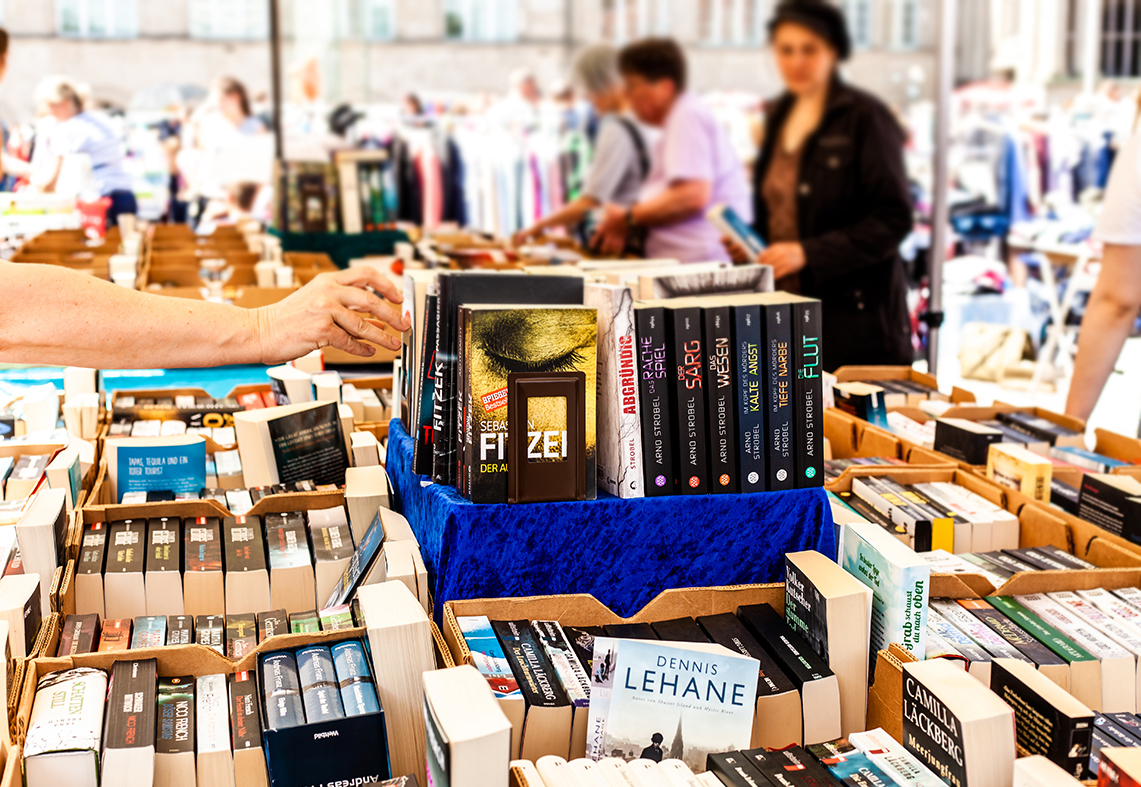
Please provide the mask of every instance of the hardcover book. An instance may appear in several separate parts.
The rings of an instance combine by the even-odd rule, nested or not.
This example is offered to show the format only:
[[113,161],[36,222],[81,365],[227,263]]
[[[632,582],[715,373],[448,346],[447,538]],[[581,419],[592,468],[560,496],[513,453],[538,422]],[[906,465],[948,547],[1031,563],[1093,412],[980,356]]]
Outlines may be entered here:
[[959,667],[943,659],[903,664],[903,743],[925,765],[947,782],[965,787],[1005,787],[1009,785],[1016,755],[1014,711],[1005,702]]
[[738,447],[740,440],[737,430],[736,376],[737,372],[733,348],[733,338],[729,305],[721,306],[706,306],[703,311],[704,324],[703,339],[706,358],[704,387],[707,394],[707,401],[710,473],[710,487],[713,492],[737,492],[741,490],[738,468]]
[[344,718],[344,710],[336,680],[335,670],[330,649],[326,646],[311,646],[297,651],[296,656],[303,704],[307,723],[311,724]]
[[588,754],[595,760],[621,752],[624,759],[681,759],[695,772],[704,772],[707,753],[748,748],[752,735],[758,677],[757,661],[717,645],[599,638],[595,640],[594,673],[592,677]]
[[644,490],[646,496],[676,495],[675,441],[671,398],[673,391],[669,370],[664,307],[640,304],[634,307],[636,330],[642,449],[644,469]]
[[300,679],[295,658],[291,652],[278,652],[265,655],[260,660],[260,670],[262,697],[266,709],[265,722],[266,727],[271,730],[283,729],[303,725],[305,721],[304,709],[300,692]]
[[598,421],[597,485],[608,493],[621,498],[643,497],[644,476],[639,399],[638,350],[635,333],[633,294],[628,286],[587,283],[584,292],[584,305],[597,311],[598,397],[597,401]]
[[765,417],[765,432],[768,444],[767,463],[768,480],[766,490],[773,491],[792,489],[796,484],[796,429],[793,411],[795,368],[795,357],[793,349],[792,304],[774,299],[761,305],[764,334],[762,368],[766,368],[767,395],[764,401]]
[[[489,305],[464,308],[465,324],[464,375],[457,390],[463,398],[464,472],[465,483],[461,493],[474,503],[505,503],[508,499],[508,377],[513,373],[580,372],[585,375],[585,423],[586,479],[596,479],[596,351],[597,317],[595,310],[572,306],[519,308]],[[587,497],[592,500],[597,486],[587,484]]]
[[[436,352],[436,386],[433,415],[435,437],[432,480],[449,485],[456,484],[458,461],[457,425],[456,418],[459,383],[457,371],[458,343],[457,318],[459,305],[494,304],[528,305],[536,304],[579,305],[583,303],[583,279],[579,277],[543,276],[478,272],[454,272],[438,275],[438,326]],[[525,341],[527,337],[520,335],[518,341]]]
[[701,308],[689,305],[688,300],[680,299],[667,304],[666,313],[667,343],[669,351],[671,376],[674,389],[674,432],[677,436],[678,490],[681,494],[705,494],[709,492],[709,464],[706,421],[707,395],[704,384],[705,350],[702,331]]

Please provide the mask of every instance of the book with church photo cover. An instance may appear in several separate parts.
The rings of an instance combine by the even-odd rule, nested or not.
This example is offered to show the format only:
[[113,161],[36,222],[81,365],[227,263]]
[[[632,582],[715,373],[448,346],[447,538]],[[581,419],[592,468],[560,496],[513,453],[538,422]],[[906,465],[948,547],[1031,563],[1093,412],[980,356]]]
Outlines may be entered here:
[[759,669],[758,661],[714,644],[681,643],[596,637],[594,645],[587,755],[595,760],[611,757],[654,760],[681,759],[695,772],[704,772],[708,753],[749,749],[752,734]]

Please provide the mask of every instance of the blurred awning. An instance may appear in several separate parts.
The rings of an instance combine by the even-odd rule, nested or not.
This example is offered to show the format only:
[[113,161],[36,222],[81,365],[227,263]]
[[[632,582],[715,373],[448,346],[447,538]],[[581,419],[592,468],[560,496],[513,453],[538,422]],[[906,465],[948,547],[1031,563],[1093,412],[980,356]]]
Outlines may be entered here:
[[129,108],[133,110],[160,110],[174,107],[191,105],[203,101],[209,92],[204,88],[197,85],[168,83],[154,86],[138,92],[130,101]]

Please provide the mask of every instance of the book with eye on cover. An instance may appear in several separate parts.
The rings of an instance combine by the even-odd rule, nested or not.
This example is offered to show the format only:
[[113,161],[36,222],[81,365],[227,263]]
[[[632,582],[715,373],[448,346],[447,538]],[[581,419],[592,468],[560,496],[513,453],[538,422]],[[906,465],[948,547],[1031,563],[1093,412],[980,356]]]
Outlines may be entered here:
[[[461,494],[473,503],[508,503],[508,377],[515,373],[580,372],[585,375],[585,446],[586,500],[596,496],[596,360],[597,312],[578,306],[546,306],[524,309],[499,305],[463,306],[462,310],[464,344],[462,361],[463,375],[457,390],[462,397],[463,471]],[[528,406],[549,406],[536,420],[559,423],[558,402],[537,403],[532,400]],[[569,422],[569,403],[563,403],[562,423]]]
[[526,704],[525,719],[521,742],[521,758],[533,760],[550,754],[565,757],[569,753],[573,721],[573,706],[562,687],[551,663],[527,620],[511,621],[491,621],[492,628],[502,646]]
[[1094,716],[1093,711],[1031,666],[1014,660],[996,659],[993,663],[990,688],[1014,709],[1018,745],[1026,754],[1046,756],[1077,779],[1083,778],[1088,765]]
[[800,694],[803,726],[801,740],[808,745],[835,739],[840,736],[840,695],[838,680],[826,663],[784,620],[769,604],[739,606],[737,615],[759,644],[765,649],[795,686]]
[[[458,309],[460,305],[491,304],[530,305],[583,305],[585,280],[576,276],[536,276],[506,273],[468,272],[451,272],[438,274],[438,323],[436,351],[436,389],[433,413],[434,437],[432,478],[438,483],[456,485],[458,461],[457,397],[460,389],[457,365],[458,351]],[[593,465],[588,471],[588,478],[595,478]],[[594,391],[593,374],[587,388]],[[526,341],[525,334],[518,334],[518,341]],[[594,423],[593,409],[588,422]]]
[[634,307],[637,347],[640,414],[645,496],[673,495],[677,493],[676,470],[674,460],[676,450],[671,401],[673,390],[670,372],[664,308],[654,304],[638,304]]

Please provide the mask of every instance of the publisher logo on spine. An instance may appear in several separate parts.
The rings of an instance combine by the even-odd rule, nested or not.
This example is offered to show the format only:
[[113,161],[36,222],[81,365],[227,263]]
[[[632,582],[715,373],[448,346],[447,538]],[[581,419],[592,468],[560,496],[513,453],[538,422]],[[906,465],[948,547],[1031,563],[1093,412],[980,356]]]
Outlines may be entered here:
[[719,484],[722,486],[728,486],[730,482],[730,478],[728,474],[722,474],[719,478]]
[[658,475],[655,479],[655,485],[658,487],[664,487],[666,484],[666,479],[664,475]]
[[485,412],[490,412],[502,408],[508,404],[508,395],[507,388],[505,387],[484,395],[481,398]]
[[700,484],[700,479],[696,476],[691,476],[688,481],[690,488],[697,488]]
[[[759,480],[759,475],[755,472],[750,472],[748,476],[748,480],[750,484],[756,484]],[[780,471],[781,474],[785,471]]]
[[777,471],[777,478],[779,481],[783,481],[787,479],[787,470],[782,468]]

